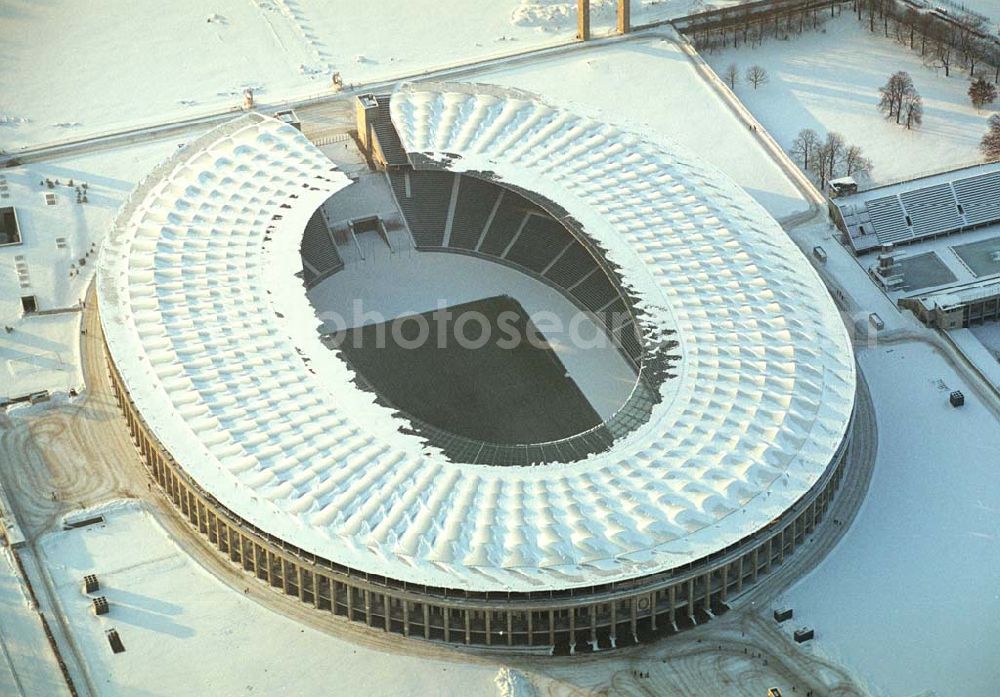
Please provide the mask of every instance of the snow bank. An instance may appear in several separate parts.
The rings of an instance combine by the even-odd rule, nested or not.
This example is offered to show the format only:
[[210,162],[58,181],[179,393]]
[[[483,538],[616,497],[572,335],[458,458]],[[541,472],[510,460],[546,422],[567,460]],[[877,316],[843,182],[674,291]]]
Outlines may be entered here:
[[500,668],[494,679],[497,689],[497,693],[498,697],[537,697],[537,692],[534,686],[521,673],[506,666]]

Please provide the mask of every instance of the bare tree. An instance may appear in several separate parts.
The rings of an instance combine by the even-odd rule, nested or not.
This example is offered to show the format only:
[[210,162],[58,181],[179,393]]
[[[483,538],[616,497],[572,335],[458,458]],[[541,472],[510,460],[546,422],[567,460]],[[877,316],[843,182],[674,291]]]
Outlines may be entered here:
[[835,132],[829,132],[823,142],[814,150],[810,169],[819,181],[821,189],[825,189],[828,181],[835,177],[839,166],[842,162],[845,151],[845,144],[842,136]]
[[971,83],[968,93],[972,103],[977,109],[981,109],[985,104],[994,102],[997,97],[997,89],[992,83],[982,78],[980,78]]
[[889,119],[895,117],[896,123],[900,123],[902,115],[902,106],[906,95],[916,92],[912,79],[906,71],[898,71],[892,75],[884,86],[879,88],[880,100],[878,107]]
[[904,13],[901,23],[908,34],[908,43],[911,50],[915,48],[915,36],[919,27],[921,14],[913,8],[907,8]]
[[904,115],[906,128],[910,129],[921,124],[923,115],[922,98],[915,91],[905,96],[901,111]]
[[829,131],[822,147],[827,151],[828,155],[827,161],[828,173],[828,178],[833,178],[836,173],[836,169],[840,163],[844,154],[845,148],[845,142],[842,136],[838,132]]
[[747,68],[744,76],[747,82],[751,83],[756,91],[759,85],[764,84],[769,81],[769,76],[766,70],[762,67],[756,64],[754,64]]
[[819,179],[820,190],[825,190],[828,179],[828,170],[831,160],[831,154],[824,143],[815,150],[811,171]]
[[816,132],[812,129],[803,129],[798,134],[791,147],[791,153],[802,160],[803,169],[809,171],[813,154],[821,143],[820,139]]
[[966,13],[961,13],[955,19],[957,27],[956,47],[961,52],[963,60],[969,68],[969,76],[974,78],[976,62],[984,52],[980,37],[983,33],[986,24],[982,18]]
[[730,63],[725,69],[723,75],[724,79],[729,85],[731,89],[735,89],[735,85],[739,77],[739,66],[735,63]]
[[993,114],[988,121],[988,130],[981,141],[980,148],[985,158],[989,161],[1000,160],[1000,114]]
[[945,68],[945,76],[950,77],[950,68],[953,62],[953,48],[954,40],[952,36],[950,28],[944,28],[938,27],[935,32],[937,35],[933,48],[933,57],[941,67]]
[[860,172],[870,172],[873,167],[872,162],[867,158],[864,155],[861,147],[856,145],[849,145],[846,150],[843,160],[847,176]]

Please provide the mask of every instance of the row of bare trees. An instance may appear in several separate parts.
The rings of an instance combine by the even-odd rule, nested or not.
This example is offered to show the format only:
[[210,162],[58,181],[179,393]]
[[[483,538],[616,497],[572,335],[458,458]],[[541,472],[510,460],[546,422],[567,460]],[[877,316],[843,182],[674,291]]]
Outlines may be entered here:
[[745,45],[752,47],[762,44],[768,37],[786,41],[790,36],[821,28],[827,19],[841,14],[841,6],[835,2],[831,2],[828,9],[791,0],[778,0],[769,6],[751,5],[738,5],[720,9],[712,20],[682,27],[682,31],[689,36],[697,50],[709,53],[730,47],[735,48]]
[[926,63],[944,70],[946,76],[950,76],[953,68],[959,66],[968,70],[969,77],[975,77],[978,71],[996,83],[1000,82],[1000,46],[983,16],[972,13],[957,12],[944,16],[928,10],[919,10],[898,0],[854,0],[854,9],[859,20],[866,22],[870,31],[880,33],[919,53]]
[[873,167],[872,163],[864,154],[860,146],[848,144],[840,134],[832,131],[827,133],[823,140],[815,130],[806,128],[800,131],[792,144],[790,152],[801,164],[804,170],[813,174],[820,184],[820,188],[824,189],[829,181],[839,176],[852,175],[862,172],[870,173]]
[[[901,0],[853,0],[852,10],[871,32],[880,33],[919,53],[926,63],[942,70],[948,77],[956,66],[967,69],[970,78],[980,74],[1000,85],[1000,46],[983,17],[972,13],[953,12],[945,17],[928,10],[919,10]],[[760,45],[768,36],[786,40],[791,35],[822,28],[827,18],[840,15],[840,4],[831,4],[828,10],[800,3],[793,6],[777,0],[771,9],[754,6],[736,6],[719,12],[712,22],[682,27],[699,51],[711,53],[718,49]]]
[[[755,89],[769,81],[770,77],[766,69],[757,64],[753,64],[745,69],[742,73],[743,79]],[[735,63],[730,63],[723,72],[723,78],[731,89],[735,89],[736,85],[740,79],[741,73],[739,66]]]

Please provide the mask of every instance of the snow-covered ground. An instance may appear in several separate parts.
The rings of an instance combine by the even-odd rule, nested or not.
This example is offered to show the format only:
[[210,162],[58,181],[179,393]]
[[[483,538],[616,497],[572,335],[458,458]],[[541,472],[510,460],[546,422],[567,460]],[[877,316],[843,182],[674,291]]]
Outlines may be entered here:
[[[137,502],[111,502],[94,511],[105,514],[105,524],[47,534],[40,542],[61,608],[75,643],[86,662],[91,683],[102,697],[133,695],[254,694],[258,695],[335,693],[343,696],[419,694],[467,696],[497,694],[494,680],[500,666],[496,662],[454,663],[439,659],[390,653],[340,639],[268,610],[249,597],[231,589],[196,563]],[[80,591],[83,575],[97,574],[103,595],[109,600],[110,614],[95,616],[91,598]],[[127,651],[113,655],[104,632],[116,627]],[[460,670],[461,679],[450,677]]]
[[676,42],[653,38],[649,40],[622,43],[581,54],[562,56],[477,76],[474,80],[519,88],[540,94],[544,98],[606,122],[639,132],[654,140],[665,140],[681,144],[730,176],[774,216],[779,218],[805,210],[808,204],[781,169],[768,155],[745,123],[731,111],[719,95],[698,72]]
[[[1000,2],[997,0],[954,0],[954,5],[965,8],[990,19],[994,23],[991,28],[994,33],[1000,33],[1000,29],[997,25],[1000,21]],[[942,6],[948,9],[951,5],[942,3]]]
[[[167,12],[155,0],[139,0],[124,7],[115,3],[80,3],[64,0],[43,3],[15,0],[0,7],[0,30],[4,37],[4,68],[0,73],[0,150],[83,137],[94,133],[167,121],[239,106],[244,88],[253,88],[259,101],[270,103],[329,91],[333,72],[340,72],[346,84],[413,75],[431,69],[574,40],[576,0],[466,0],[444,4],[406,0],[344,0],[334,3],[311,0],[176,0]],[[634,23],[654,21],[703,9],[703,0],[634,0]],[[605,33],[614,23],[614,0],[598,0],[593,15],[595,34]]]
[[[833,553],[785,596],[784,603],[796,611],[796,624],[815,627],[817,648],[859,670],[883,695],[910,696],[932,689],[936,695],[994,696],[1000,679],[1000,563],[1000,429],[994,416],[942,356],[925,344],[905,343],[859,352],[859,361],[870,386],[878,417],[879,439],[877,462],[869,494],[857,518]],[[959,388],[967,395],[964,408],[949,407],[948,391]]]
[[38,695],[55,696],[68,694],[68,690],[53,653],[49,647],[38,613],[32,606],[28,593],[16,568],[10,549],[0,543],[0,695]]
[[[176,147],[175,141],[163,141],[37,163],[3,170],[10,196],[0,203],[15,207],[19,221],[22,244],[0,247],[0,325],[14,331],[0,330],[0,402],[39,390],[64,391],[82,384],[78,357],[79,313],[73,311],[52,315],[23,316],[20,297],[34,295],[40,311],[74,308],[83,298],[92,277],[96,252],[118,209],[139,180]],[[77,204],[75,188],[87,182],[87,204]],[[48,179],[60,184],[51,189],[41,183]],[[45,194],[54,194],[54,205],[46,204]]]
[[[720,75],[731,62],[742,69],[757,63],[770,73],[770,81],[756,89],[741,79],[734,91],[784,148],[788,149],[801,129],[812,128],[823,137],[827,131],[839,131],[848,143],[859,145],[874,164],[873,179],[880,181],[930,171],[946,169],[981,159],[978,147],[992,110],[977,111],[969,102],[967,73],[955,65],[947,79],[942,71],[924,65],[919,54],[877,33],[873,34],[846,9],[840,17],[827,22],[823,31],[802,34],[785,41],[768,40],[754,49],[741,47],[703,55]],[[885,84],[890,74],[900,69],[909,72],[924,101],[924,124],[911,132],[885,119],[877,109],[879,87]]]

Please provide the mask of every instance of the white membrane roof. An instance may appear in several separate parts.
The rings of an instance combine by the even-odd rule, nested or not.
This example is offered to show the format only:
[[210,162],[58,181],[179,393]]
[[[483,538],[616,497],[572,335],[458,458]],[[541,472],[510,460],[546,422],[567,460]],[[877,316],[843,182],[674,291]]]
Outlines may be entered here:
[[537,192],[566,209],[609,254],[653,327],[674,329],[680,358],[649,421],[605,452],[578,462],[526,467],[492,467],[453,462],[397,429],[403,423],[352,384],[350,369],[319,341],[316,318],[299,276],[302,230],[317,206],[350,181],[294,128],[258,115],[243,116],[190,144],[152,173],[127,202],[99,258],[98,293],[106,341],[129,392],[153,432],[194,480],[238,516],[296,546],[352,568],[416,583],[463,589],[525,591],[588,586],[650,574],[700,559],[760,530],[805,494],[821,478],[844,439],[854,403],[855,367],[846,331],[817,274],[772,218],[742,190],[693,155],[549,105],[523,93],[483,85],[404,85],[393,97],[391,114],[405,147],[462,170],[490,171],[505,181]]

